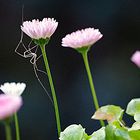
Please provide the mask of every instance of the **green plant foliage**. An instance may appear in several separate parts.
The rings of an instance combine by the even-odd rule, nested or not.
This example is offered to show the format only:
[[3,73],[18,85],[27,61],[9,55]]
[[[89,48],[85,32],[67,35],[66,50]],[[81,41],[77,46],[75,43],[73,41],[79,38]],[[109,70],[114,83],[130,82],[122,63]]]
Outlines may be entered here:
[[90,135],[88,135],[85,133],[85,129],[80,125],[71,125],[66,128],[62,133],[61,131],[60,140],[140,140],[140,99],[132,99],[128,104],[127,108],[126,113],[132,116],[134,116],[134,120],[137,122],[134,122],[131,128],[128,128],[127,125],[124,124],[122,118],[124,110],[122,109],[121,108],[121,107],[113,105],[108,105],[100,107],[95,113],[92,117],[92,119],[105,120],[109,121],[108,122],[108,125],[105,126],[94,132]]
[[133,127],[129,128],[129,131],[128,131],[131,138],[131,140],[139,140],[140,138],[140,122],[136,122],[131,126]]
[[129,135],[127,129],[126,129],[122,127],[116,127],[115,125],[109,124],[110,125],[106,126],[105,133],[106,131],[106,139],[104,140],[131,140]]
[[126,113],[132,116],[135,116],[136,113],[137,115],[140,114],[140,98],[136,98],[138,99],[133,99],[129,102],[127,106]]
[[140,122],[135,122],[129,130],[131,131],[132,130],[140,130]]
[[102,127],[102,128],[96,131],[92,134],[90,139],[88,140],[105,140],[105,127]]
[[121,120],[122,118],[122,117],[124,110],[119,107],[120,106],[111,105],[107,105],[105,106],[104,106],[98,109],[92,117],[92,119],[105,120],[109,121],[107,122],[112,122],[117,120]]
[[138,113],[135,113],[134,118],[135,121],[140,121],[140,112],[136,112]]
[[128,103],[126,113],[132,116],[134,116],[134,120],[136,121],[140,121],[140,100],[138,97],[137,99],[133,99]]
[[88,137],[86,133],[85,134],[85,129],[80,125],[73,124],[73,125],[68,126],[62,133],[61,131],[60,138],[58,139],[63,140],[87,140]]
[[140,140],[140,130],[132,130],[134,131],[129,131],[129,135],[131,139],[132,140]]

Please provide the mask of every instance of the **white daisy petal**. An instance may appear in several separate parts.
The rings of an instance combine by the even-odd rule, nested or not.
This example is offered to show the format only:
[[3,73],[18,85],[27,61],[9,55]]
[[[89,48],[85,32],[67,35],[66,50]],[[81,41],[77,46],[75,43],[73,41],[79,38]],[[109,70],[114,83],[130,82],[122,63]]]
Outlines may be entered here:
[[22,94],[26,87],[26,84],[24,83],[13,83],[15,82],[10,83],[6,82],[8,83],[4,83],[4,84],[0,86],[0,88],[5,94],[15,96],[20,96]]

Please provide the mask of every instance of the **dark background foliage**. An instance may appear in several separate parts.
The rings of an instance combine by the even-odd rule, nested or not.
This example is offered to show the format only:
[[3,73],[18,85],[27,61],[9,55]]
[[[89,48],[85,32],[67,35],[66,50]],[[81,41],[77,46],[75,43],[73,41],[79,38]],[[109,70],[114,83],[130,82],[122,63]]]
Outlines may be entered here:
[[[69,48],[61,48],[61,39],[67,34],[82,28],[91,27],[99,28],[104,37],[92,47],[89,53],[89,60],[92,72],[96,90],[100,105],[113,104],[121,106],[122,108],[126,108],[127,103],[133,98],[140,97],[140,71],[130,60],[131,55],[137,50],[140,49],[140,0],[68,0],[70,1],[62,0],[4,0],[0,0],[0,31],[1,29],[0,38],[0,83],[16,81],[14,82],[25,82],[27,87],[23,95],[24,104],[18,115],[20,123],[22,140],[56,140],[57,138],[56,127],[53,107],[48,97],[39,84],[35,76],[32,65],[29,61],[29,59],[25,59],[17,55],[14,51],[20,39],[20,28],[22,16],[21,13],[22,6],[24,3],[24,20],[30,20],[39,18],[40,20],[45,17],[54,17],[59,23],[58,29],[56,31],[47,47],[47,51],[55,85],[61,114],[62,129],[73,123],[82,124],[86,129],[87,133],[91,134],[95,130],[99,129],[99,122],[91,120],[91,117],[95,110],[93,104],[85,69],[80,54]],[[46,86],[49,93],[50,93],[49,85],[47,80],[47,76],[39,73],[40,77]],[[2,125],[0,125],[0,139],[4,140],[4,129]],[[125,116],[124,119],[130,126],[133,121],[131,117]],[[44,68],[41,58],[37,63],[40,69]],[[25,36],[24,40],[27,44],[28,41]]]

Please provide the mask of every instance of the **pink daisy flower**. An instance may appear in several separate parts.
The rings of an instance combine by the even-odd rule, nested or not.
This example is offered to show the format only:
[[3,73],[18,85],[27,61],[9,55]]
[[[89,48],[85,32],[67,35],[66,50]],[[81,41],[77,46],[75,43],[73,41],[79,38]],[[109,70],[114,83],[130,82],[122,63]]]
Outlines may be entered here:
[[7,118],[11,116],[19,110],[22,104],[22,98],[19,96],[13,97],[15,96],[11,96],[4,94],[0,94],[0,120],[6,119]]
[[62,40],[62,46],[67,47],[75,48],[88,47],[92,45],[100,39],[101,39],[103,35],[100,33],[98,29],[91,28],[87,28],[85,29],[79,30],[70,34],[66,35]]
[[131,60],[134,64],[135,63],[140,69],[140,51],[137,51],[132,55]]
[[27,21],[23,22],[23,24],[21,26],[21,30],[26,34],[33,39],[38,39],[36,40],[43,38],[43,39],[50,38],[55,31],[58,25],[58,22],[52,18],[45,18],[41,21],[37,20],[39,19],[35,20],[35,19],[31,21]]

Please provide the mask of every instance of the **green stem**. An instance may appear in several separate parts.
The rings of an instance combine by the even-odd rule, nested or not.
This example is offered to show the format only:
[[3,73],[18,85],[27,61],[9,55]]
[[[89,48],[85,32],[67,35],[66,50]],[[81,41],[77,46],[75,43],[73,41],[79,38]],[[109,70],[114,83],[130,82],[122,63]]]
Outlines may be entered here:
[[16,140],[20,140],[20,134],[19,129],[19,125],[17,113],[15,113],[14,116],[15,123],[16,135]]
[[[96,110],[99,109],[99,105],[95,90],[94,85],[92,78],[91,72],[90,69],[87,55],[87,51],[84,51],[81,53],[83,58],[84,62],[88,77],[89,82],[92,95],[93,99],[93,100],[95,107]],[[101,126],[105,126],[104,122],[100,120],[100,122]]]
[[48,76],[49,81],[52,94],[54,106],[56,120],[57,126],[58,136],[60,136],[61,128],[60,120],[59,113],[58,105],[56,95],[54,86],[51,74],[51,71],[50,70],[48,61],[45,49],[45,45],[42,45],[41,47],[40,45],[42,53],[45,65],[45,66]]
[[6,136],[6,140],[12,140],[11,134],[11,130],[10,126],[8,122],[5,122],[5,130]]

